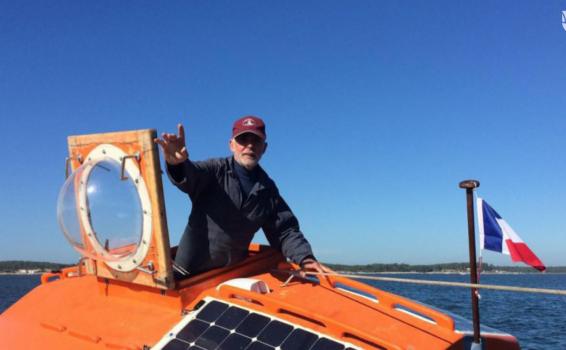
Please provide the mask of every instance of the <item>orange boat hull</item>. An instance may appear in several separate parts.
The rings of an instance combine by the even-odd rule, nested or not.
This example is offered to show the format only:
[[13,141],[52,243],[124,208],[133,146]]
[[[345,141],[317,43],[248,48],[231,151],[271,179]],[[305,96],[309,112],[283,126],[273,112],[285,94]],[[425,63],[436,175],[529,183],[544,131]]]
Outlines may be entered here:
[[[180,282],[174,290],[167,291],[89,276],[65,277],[76,272],[76,267],[63,271],[60,279],[50,282],[46,275],[42,284],[0,315],[0,349],[141,349],[153,347],[188,313],[195,309],[204,297],[209,297],[251,310],[260,312],[362,349],[467,349],[470,336],[455,330],[453,320],[450,316],[406,299],[348,279],[335,277],[319,282],[296,278],[285,284],[293,267],[284,262],[280,254],[270,249],[253,247],[251,257],[240,265],[211,271]],[[222,282],[243,277],[264,281],[272,292],[263,294],[226,285],[217,288]],[[483,337],[485,349],[520,349],[516,339],[506,334],[490,334]]]

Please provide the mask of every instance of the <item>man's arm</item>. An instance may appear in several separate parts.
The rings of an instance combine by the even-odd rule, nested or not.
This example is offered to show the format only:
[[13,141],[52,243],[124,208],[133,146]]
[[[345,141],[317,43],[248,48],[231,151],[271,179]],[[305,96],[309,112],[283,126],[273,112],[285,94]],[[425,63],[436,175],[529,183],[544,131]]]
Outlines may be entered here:
[[189,160],[189,156],[185,140],[185,132],[182,124],[178,124],[178,134],[162,133],[161,138],[157,138],[153,141],[160,145],[166,162],[166,168],[168,176],[172,183],[182,191],[188,194],[192,198],[198,194],[198,190],[205,187],[208,180],[208,167],[206,162],[193,162]]
[[311,246],[304,236],[300,229],[298,221],[287,204],[280,195],[277,195],[275,212],[268,221],[262,228],[271,246],[281,251],[285,257],[300,265],[303,269],[323,273],[329,273],[333,271],[316,261]]
[[209,163],[205,161],[194,162],[188,159],[181,164],[173,165],[167,163],[166,170],[171,183],[181,190],[189,195],[191,199],[196,197],[202,189],[206,187],[211,177],[210,175],[212,170]]

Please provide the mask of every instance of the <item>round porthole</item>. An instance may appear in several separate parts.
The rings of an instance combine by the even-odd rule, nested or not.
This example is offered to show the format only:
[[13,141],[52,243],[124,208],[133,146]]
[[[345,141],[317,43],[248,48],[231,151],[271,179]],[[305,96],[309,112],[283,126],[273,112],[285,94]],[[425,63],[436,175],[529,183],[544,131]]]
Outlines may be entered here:
[[[141,264],[148,252],[151,235],[151,206],[148,191],[135,159],[130,158],[118,147],[108,144],[102,144],[93,149],[87,156],[85,162],[68,177],[59,194],[57,209],[58,222],[66,238],[81,255],[103,261],[110,267],[118,271],[131,271]],[[125,159],[124,169],[122,174],[122,159]]]

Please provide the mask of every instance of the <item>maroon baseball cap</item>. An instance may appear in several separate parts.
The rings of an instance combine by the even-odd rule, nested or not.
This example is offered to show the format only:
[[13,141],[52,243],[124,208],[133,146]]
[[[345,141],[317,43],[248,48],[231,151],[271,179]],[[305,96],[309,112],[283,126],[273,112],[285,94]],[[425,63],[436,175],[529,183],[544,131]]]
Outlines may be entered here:
[[260,137],[265,140],[266,138],[265,125],[262,119],[258,117],[252,116],[245,116],[235,121],[233,125],[232,136],[234,138],[242,134],[247,133],[252,133]]

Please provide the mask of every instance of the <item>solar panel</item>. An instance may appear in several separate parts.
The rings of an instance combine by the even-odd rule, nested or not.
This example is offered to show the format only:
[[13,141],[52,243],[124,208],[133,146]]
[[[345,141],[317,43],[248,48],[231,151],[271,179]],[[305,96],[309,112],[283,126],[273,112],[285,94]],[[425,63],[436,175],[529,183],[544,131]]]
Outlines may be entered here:
[[260,315],[255,313],[252,313],[246,317],[236,330],[237,333],[242,334],[251,338],[257,337],[263,329],[270,321],[268,317]]
[[212,322],[216,320],[220,316],[221,316],[228,307],[227,304],[216,301],[212,301],[207,303],[205,307],[198,313],[196,317],[201,320],[208,322]]
[[281,346],[281,350],[302,349],[310,349],[313,344],[317,341],[319,337],[315,334],[309,332],[299,328],[295,328],[289,335],[285,340]]
[[159,350],[355,350],[352,345],[339,342],[317,333],[278,319],[266,314],[261,314],[244,308],[207,297],[205,305],[188,315],[152,349]]
[[312,350],[344,350],[345,346],[339,343],[329,339],[325,338],[320,338],[317,342],[311,349]]
[[196,345],[197,345],[205,349],[216,349],[227,337],[230,333],[230,331],[220,327],[216,326],[210,326],[196,341]]
[[293,326],[281,322],[276,320],[273,320],[263,329],[258,338],[262,342],[275,347],[279,346],[291,332],[293,330]]
[[196,319],[193,320],[177,334],[177,338],[184,341],[188,343],[194,342],[209,326],[209,324]]
[[239,334],[233,333],[228,336],[228,337],[225,341],[221,343],[218,349],[221,350],[243,350],[252,342],[251,338],[246,337]]
[[230,307],[224,312],[220,318],[216,321],[216,325],[223,327],[229,330],[234,330],[246,317],[249,313],[248,311],[237,307]]
[[167,345],[161,349],[166,350],[186,350],[188,346],[186,345],[189,345],[185,342],[177,339],[172,339],[169,343],[165,344]]

